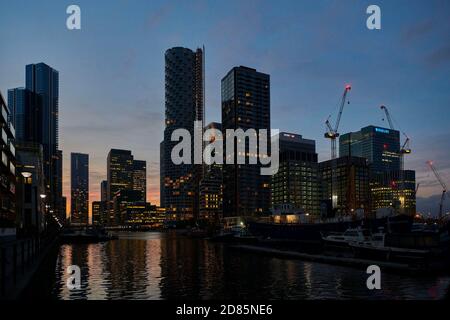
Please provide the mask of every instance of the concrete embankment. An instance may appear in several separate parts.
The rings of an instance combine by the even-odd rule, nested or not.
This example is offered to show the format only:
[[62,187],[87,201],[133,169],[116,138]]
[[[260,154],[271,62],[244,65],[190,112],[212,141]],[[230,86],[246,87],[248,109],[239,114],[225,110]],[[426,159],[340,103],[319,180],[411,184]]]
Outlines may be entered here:
[[0,299],[5,300],[13,300],[18,298],[29,283],[38,269],[42,262],[51,250],[55,248],[58,242],[57,236],[53,235],[45,238],[35,238],[16,240],[6,243],[0,244]]

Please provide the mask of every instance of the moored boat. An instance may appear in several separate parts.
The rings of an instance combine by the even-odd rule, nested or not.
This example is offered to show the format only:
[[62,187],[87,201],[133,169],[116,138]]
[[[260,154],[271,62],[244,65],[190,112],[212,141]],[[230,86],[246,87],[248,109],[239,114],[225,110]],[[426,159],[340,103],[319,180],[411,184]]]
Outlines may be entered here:
[[60,238],[63,243],[93,243],[107,241],[117,239],[117,236],[112,235],[102,228],[90,227],[85,227],[81,228],[68,228],[63,231]]
[[322,240],[325,246],[329,248],[342,248],[346,249],[349,248],[350,243],[355,242],[362,242],[371,240],[371,235],[369,230],[364,229],[357,227],[359,228],[350,228],[346,230],[346,231],[342,233],[332,232],[327,235],[322,235]]

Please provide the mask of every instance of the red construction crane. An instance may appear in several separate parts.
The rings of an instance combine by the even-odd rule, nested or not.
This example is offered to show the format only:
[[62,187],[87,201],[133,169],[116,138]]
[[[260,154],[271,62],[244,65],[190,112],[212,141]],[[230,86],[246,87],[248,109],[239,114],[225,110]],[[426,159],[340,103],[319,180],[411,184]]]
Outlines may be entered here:
[[346,85],[341,99],[338,116],[334,128],[331,125],[329,120],[331,116],[331,114],[328,118],[325,123],[327,127],[328,131],[324,134],[324,137],[331,140],[331,159],[335,159],[337,155],[336,148],[336,140],[339,135],[338,130],[343,111],[344,106],[347,98],[347,94],[351,89],[351,85]]
[[436,177],[442,188],[442,193],[439,206],[439,218],[442,218],[443,208],[443,203],[445,199],[445,196],[447,191],[447,187],[445,183],[439,174],[434,165],[432,161],[428,161],[427,163],[433,172]]

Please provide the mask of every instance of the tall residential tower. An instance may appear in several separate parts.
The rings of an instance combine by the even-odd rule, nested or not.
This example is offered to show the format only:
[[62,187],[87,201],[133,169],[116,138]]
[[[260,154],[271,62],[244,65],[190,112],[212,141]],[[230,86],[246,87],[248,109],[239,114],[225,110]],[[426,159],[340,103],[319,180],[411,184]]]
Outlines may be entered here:
[[192,158],[191,164],[183,164],[177,165],[172,162],[171,151],[178,142],[170,140],[175,129],[187,129],[193,138],[194,132],[194,121],[203,121],[204,117],[204,52],[201,48],[194,51],[179,46],[166,50],[165,57],[165,120],[164,141],[162,145],[163,173],[161,177],[162,197],[167,213],[179,220],[192,219],[198,215],[199,207],[198,196],[202,165],[193,165],[193,152],[191,152]]
[[[222,131],[240,129],[244,130],[251,129],[264,129],[269,130],[267,137],[266,145],[270,148],[270,76],[247,67],[242,66],[231,69],[221,82],[222,116]],[[254,216],[268,213],[270,205],[270,176],[260,174],[260,164],[249,164],[249,157],[257,155],[248,155],[248,145],[246,141],[246,165],[237,164],[237,150],[235,141],[234,164],[225,164],[223,168],[224,189],[223,216]],[[260,146],[260,141],[258,141],[258,155]],[[227,135],[224,138],[226,146]]]

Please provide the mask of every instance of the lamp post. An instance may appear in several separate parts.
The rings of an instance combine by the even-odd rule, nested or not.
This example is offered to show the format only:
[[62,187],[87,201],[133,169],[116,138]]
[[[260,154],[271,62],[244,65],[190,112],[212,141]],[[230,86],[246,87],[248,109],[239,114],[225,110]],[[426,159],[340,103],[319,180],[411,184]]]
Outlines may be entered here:
[[32,216],[25,216],[25,206],[31,202],[32,192],[31,183],[32,185],[32,172],[22,171],[21,174],[23,178],[23,182],[20,184],[22,185],[21,190],[21,196],[20,207],[21,216],[20,227],[22,235],[27,235],[31,231],[32,225]]
[[32,173],[28,172],[21,172],[21,173],[24,178],[28,178],[32,176]]

